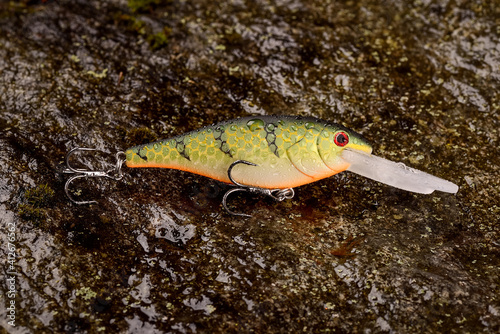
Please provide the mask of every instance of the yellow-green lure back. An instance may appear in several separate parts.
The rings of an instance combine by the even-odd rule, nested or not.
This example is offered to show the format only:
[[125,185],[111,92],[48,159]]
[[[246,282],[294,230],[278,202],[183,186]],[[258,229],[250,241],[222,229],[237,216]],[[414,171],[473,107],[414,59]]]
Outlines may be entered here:
[[239,160],[250,162],[257,166],[239,164],[232,169],[231,174],[235,182],[254,187],[280,189],[290,188],[313,182],[333,175],[346,170],[350,165],[339,157],[343,149],[350,148],[368,153],[372,151],[371,145],[360,135],[340,125],[318,119],[289,116],[252,116],[223,122],[168,139],[126,149],[126,166],[131,167],[148,167],[171,168],[198,174],[224,182],[229,183],[228,170],[232,163]]

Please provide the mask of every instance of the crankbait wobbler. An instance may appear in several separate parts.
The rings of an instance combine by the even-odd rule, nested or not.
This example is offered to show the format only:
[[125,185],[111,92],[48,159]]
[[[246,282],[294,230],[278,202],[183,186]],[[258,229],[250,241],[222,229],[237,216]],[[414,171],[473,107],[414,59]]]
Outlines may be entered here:
[[123,177],[122,168],[123,163],[132,168],[146,167],[171,168],[198,174],[237,186],[224,194],[222,203],[227,212],[234,215],[245,216],[249,215],[231,212],[226,205],[228,195],[237,191],[244,191],[266,195],[280,201],[292,198],[294,194],[293,188],[325,178],[346,170],[401,189],[418,193],[429,194],[436,190],[451,193],[458,192],[458,186],[450,182],[395,162],[371,155],[372,147],[361,135],[340,125],[309,117],[305,118],[289,116],[262,116],[258,117],[247,117],[223,122],[168,139],[133,147],[116,154],[116,167],[107,171],[95,171],[72,168],[69,161],[72,154],[78,151],[94,151],[89,148],[75,148],[66,155],[67,168],[64,172],[73,174],[65,184],[65,190],[69,199],[76,204],[88,204],[96,201],[77,202],[69,195],[69,185],[75,179],[85,177],[103,177],[119,180]]

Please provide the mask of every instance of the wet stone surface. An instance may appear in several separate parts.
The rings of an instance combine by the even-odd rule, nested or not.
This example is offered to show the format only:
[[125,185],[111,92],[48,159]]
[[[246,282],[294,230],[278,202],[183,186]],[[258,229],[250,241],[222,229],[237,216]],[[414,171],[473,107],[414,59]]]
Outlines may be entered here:
[[[419,332],[496,333],[500,331],[500,179],[499,129],[500,55],[499,7],[496,1],[204,1],[36,1],[0,2],[0,205],[2,266],[0,270],[0,326],[11,333],[212,332]],[[124,180],[76,180],[72,195],[80,200],[96,199],[99,205],[75,206],[64,195],[63,159],[67,151],[76,146],[95,147],[104,152],[77,155],[81,167],[111,168],[114,153],[138,144],[172,136],[216,122],[246,115],[312,115],[342,124],[362,134],[372,142],[377,155],[397,161],[457,183],[461,187],[457,195],[438,193],[422,195],[401,191],[347,172],[297,189],[295,199],[279,203],[256,196],[242,194],[231,199],[230,206],[254,215],[250,220],[229,216],[221,208],[221,199],[228,186],[177,170],[126,169]],[[15,258],[9,257],[9,242],[15,247]]]

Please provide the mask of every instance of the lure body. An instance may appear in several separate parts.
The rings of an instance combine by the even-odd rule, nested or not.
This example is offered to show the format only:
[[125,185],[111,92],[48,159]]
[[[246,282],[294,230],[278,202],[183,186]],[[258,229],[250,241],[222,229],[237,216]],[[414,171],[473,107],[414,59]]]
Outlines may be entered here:
[[131,168],[142,167],[152,167],[177,169],[201,175],[227,183],[231,183],[227,172],[232,163],[239,160],[250,162],[257,166],[241,164],[234,167],[231,172],[233,179],[239,183],[250,186],[271,189],[281,189],[290,188],[306,184],[334,175],[347,169],[350,164],[340,157],[343,149],[348,148],[370,154],[373,148],[362,136],[340,125],[309,117],[279,116],[252,116],[223,122],[168,139],[126,149],[126,165]]

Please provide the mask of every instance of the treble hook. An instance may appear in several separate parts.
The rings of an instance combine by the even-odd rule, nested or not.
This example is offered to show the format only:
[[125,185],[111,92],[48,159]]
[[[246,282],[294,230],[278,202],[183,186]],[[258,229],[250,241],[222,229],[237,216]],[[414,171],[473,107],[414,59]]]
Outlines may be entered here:
[[225,210],[231,215],[246,217],[250,217],[252,216],[247,214],[241,213],[237,213],[230,210],[227,206],[227,199],[230,194],[240,191],[244,191],[257,194],[261,194],[272,198],[278,201],[282,201],[286,199],[290,199],[294,197],[294,192],[293,188],[277,189],[269,189],[265,188],[255,187],[244,185],[234,180],[231,174],[232,170],[236,165],[241,163],[252,166],[258,166],[258,165],[248,161],[242,160],[237,160],[231,164],[227,171],[230,181],[237,187],[230,190],[225,193],[223,197],[222,203]]
[[126,160],[125,153],[121,151],[116,153],[116,164],[114,168],[106,171],[102,170],[98,171],[82,169],[75,168],[70,165],[69,159],[75,152],[80,151],[98,151],[97,149],[91,148],[76,147],[69,151],[65,157],[66,169],[63,170],[63,173],[70,174],[75,174],[66,181],[64,188],[66,195],[70,201],[76,204],[90,204],[97,203],[97,201],[77,201],[72,198],[69,192],[69,187],[70,183],[79,178],[98,177],[103,177],[115,180],[121,180],[124,176],[121,169],[123,164]]

